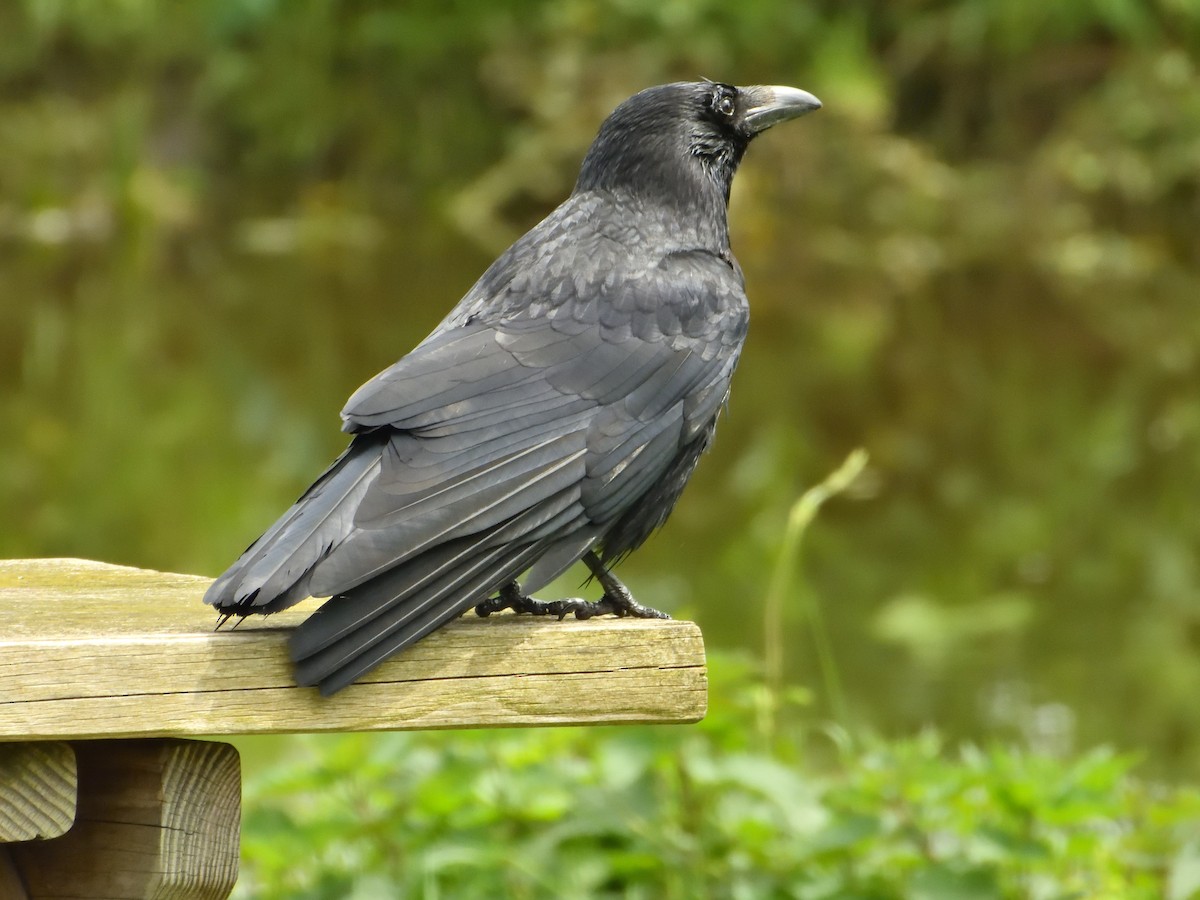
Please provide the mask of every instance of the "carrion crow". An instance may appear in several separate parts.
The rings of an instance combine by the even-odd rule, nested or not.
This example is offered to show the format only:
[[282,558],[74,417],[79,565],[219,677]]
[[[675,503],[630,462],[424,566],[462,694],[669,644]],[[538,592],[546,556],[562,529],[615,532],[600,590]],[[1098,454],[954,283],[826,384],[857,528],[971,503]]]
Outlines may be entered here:
[[[309,596],[332,598],[296,629],[289,642],[297,681],[331,694],[473,606],[482,615],[505,608],[549,614],[665,616],[637,603],[609,569],[665,521],[714,432],[747,329],[748,310],[742,273],[730,250],[726,210],[733,176],[751,139],[769,127],[821,107],[812,94],[784,86],[737,87],[708,81],[651,87],[622,102],[598,130],[571,196],[498,258],[435,330],[409,354],[358,389],[342,410],[343,430],[354,435],[349,446],[288,511],[209,587],[204,599],[226,618],[279,611]],[[538,601],[529,596],[581,558],[604,590],[601,600]]]

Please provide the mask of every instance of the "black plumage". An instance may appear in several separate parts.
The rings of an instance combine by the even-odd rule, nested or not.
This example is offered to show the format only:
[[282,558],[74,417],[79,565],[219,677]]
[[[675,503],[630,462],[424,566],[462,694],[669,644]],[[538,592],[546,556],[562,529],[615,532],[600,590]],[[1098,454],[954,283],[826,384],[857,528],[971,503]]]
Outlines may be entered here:
[[226,615],[276,612],[308,596],[332,597],[294,632],[290,645],[298,680],[332,694],[388,657],[498,592],[500,606],[533,592],[582,558],[601,579],[610,612],[644,614],[607,570],[664,522],[713,434],[747,330],[748,310],[740,269],[730,251],[726,210],[732,177],[751,138],[769,126],[820,107],[815,97],[792,88],[733,86],[702,81],[649,88],[621,104],[602,125],[570,198],[499,257],[433,333],[405,357],[354,392],[341,414],[351,445],[300,499],[211,586],[204,599]]

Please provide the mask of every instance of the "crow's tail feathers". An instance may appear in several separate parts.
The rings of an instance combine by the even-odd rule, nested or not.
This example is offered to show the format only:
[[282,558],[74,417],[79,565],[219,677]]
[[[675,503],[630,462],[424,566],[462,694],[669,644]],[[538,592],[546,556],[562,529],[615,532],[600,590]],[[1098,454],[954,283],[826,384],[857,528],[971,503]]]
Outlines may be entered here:
[[484,546],[491,534],[453,541],[415,558],[374,579],[333,598],[296,629],[289,644],[298,684],[317,686],[326,697],[347,686],[399,650],[415,642],[465,612],[477,602],[518,577],[545,549],[542,542],[519,545]]
[[[381,541],[386,544],[426,546],[407,558],[399,548],[391,561],[380,558],[367,568],[377,573],[365,580],[334,579],[321,565],[338,547],[363,538],[353,521],[366,493],[375,486],[387,438],[368,434],[359,436],[310,489],[209,588],[204,600],[226,616],[279,611],[310,595],[312,586],[335,595],[294,631],[289,645],[298,684],[318,686],[325,696],[342,689],[392,655],[456,617],[519,576],[556,545],[555,535],[575,527],[579,514],[577,492],[569,483],[539,502],[482,530],[445,540]],[[571,545],[568,555],[550,553],[560,570],[588,547]],[[376,534],[365,547],[381,542]]]
[[246,550],[238,560],[209,587],[203,600],[223,614],[238,615],[273,613],[286,608],[308,596],[308,577],[313,568],[351,533],[355,510],[380,468],[380,456],[386,440],[381,436],[365,435],[356,439],[278,521]]

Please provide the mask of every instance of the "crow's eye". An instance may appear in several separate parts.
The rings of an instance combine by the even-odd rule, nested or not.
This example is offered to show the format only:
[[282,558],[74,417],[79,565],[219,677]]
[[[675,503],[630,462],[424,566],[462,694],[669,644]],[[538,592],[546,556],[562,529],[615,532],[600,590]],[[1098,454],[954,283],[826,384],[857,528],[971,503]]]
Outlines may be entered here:
[[714,101],[713,107],[718,114],[727,117],[731,117],[734,113],[736,109],[735,101],[732,95],[725,93],[717,96]]

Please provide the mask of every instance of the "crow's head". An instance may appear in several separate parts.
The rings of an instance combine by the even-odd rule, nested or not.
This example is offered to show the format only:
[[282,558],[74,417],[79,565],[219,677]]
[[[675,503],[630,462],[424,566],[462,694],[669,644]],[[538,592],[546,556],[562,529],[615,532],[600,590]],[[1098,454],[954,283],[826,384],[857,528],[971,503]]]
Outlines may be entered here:
[[751,139],[773,125],[820,108],[821,104],[813,95],[795,88],[778,86],[739,87],[706,81],[663,85],[644,90],[622,102],[604,122],[583,163],[575,191],[600,190],[623,191],[685,207],[715,196],[727,203],[731,179]]

